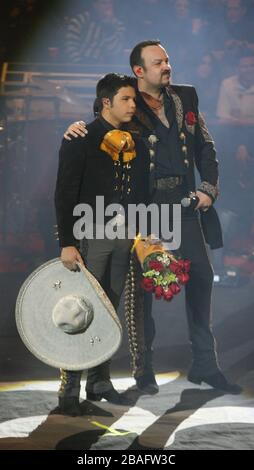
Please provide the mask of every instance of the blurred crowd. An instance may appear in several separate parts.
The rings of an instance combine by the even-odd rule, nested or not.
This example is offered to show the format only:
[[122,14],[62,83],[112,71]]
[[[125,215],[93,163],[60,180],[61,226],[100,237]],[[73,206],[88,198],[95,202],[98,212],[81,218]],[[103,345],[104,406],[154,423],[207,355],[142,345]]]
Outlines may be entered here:
[[128,64],[130,51],[136,43],[148,39],[159,39],[168,51],[173,71],[173,83],[190,83],[196,86],[200,100],[202,111],[208,119],[219,147],[219,158],[224,161],[221,166],[224,185],[221,201],[222,210],[229,208],[241,212],[245,208],[245,222],[254,227],[254,215],[249,202],[252,197],[254,186],[254,151],[253,142],[254,106],[254,0],[74,0],[70,1],[58,0],[45,1],[33,0],[1,0],[0,62],[34,62],[89,65],[112,65],[112,71],[118,71],[117,66]]
[[[202,98],[202,108],[204,113],[224,119],[236,114],[240,105],[240,115],[244,118],[253,119],[253,83],[248,87],[241,83],[242,77],[248,74],[253,76],[247,82],[254,82],[254,0],[129,0],[125,2],[121,0],[84,0],[40,2],[36,0],[6,0],[1,2],[0,55],[1,61],[89,64],[111,64],[115,66],[128,63],[129,52],[136,43],[145,39],[160,39],[169,53],[173,72],[173,81],[180,83],[192,83],[196,85]],[[230,96],[236,89],[249,97],[239,105],[231,102]],[[225,91],[230,95],[225,98]]]

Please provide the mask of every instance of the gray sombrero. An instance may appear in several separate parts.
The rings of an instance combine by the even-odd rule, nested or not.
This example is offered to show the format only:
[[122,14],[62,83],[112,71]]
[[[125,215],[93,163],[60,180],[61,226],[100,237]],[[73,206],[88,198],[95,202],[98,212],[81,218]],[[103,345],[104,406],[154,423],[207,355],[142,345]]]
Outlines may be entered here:
[[39,359],[50,366],[71,370],[81,370],[93,367],[109,359],[116,351],[120,344],[122,336],[122,328],[114,308],[101,286],[88,270],[80,265],[80,270],[75,272],[65,268],[59,258],[49,261],[38,268],[29,276],[20,289],[16,304],[16,322],[19,333],[27,348]]

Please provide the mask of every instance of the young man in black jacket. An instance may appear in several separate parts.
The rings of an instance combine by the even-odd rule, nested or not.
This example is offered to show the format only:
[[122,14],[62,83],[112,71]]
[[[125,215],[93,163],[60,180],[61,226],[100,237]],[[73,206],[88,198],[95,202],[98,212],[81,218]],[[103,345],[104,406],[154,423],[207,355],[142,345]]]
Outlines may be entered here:
[[[128,219],[123,220],[123,214],[104,216],[102,220],[98,220],[97,205],[98,199],[104,197],[105,209],[111,204],[120,204],[126,213],[129,204],[148,203],[149,154],[142,140],[123,130],[125,124],[131,121],[136,107],[135,100],[136,94],[131,79],[125,75],[109,74],[98,82],[96,91],[99,110],[99,116],[87,126],[89,133],[87,139],[78,138],[71,141],[63,140],[60,150],[58,172],[55,195],[55,201],[59,239],[61,250],[61,259],[66,268],[74,270],[77,262],[83,263],[101,284],[115,308],[117,309],[128,269],[130,249],[133,241],[128,235]],[[114,388],[110,380],[109,361],[89,370],[86,383],[87,398],[93,400],[105,399],[116,404],[124,403],[124,399]],[[59,406],[62,411],[74,415],[80,414],[79,399],[81,372],[61,370],[62,380],[59,395]],[[92,210],[93,216],[90,226],[93,238],[86,236],[78,246],[74,228],[76,220],[72,212],[78,204],[88,204]],[[124,226],[124,238],[112,238],[106,233],[101,236],[101,230],[108,225],[117,229],[119,224]],[[100,231],[100,238],[97,237],[98,227]]]

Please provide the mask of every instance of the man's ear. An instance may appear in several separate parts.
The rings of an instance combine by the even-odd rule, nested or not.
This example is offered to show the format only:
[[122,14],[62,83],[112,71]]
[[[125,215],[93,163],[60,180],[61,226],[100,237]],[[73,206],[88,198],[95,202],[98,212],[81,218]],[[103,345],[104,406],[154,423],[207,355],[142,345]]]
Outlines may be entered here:
[[137,78],[142,78],[143,76],[143,68],[141,66],[137,65],[136,65],[133,67],[133,71]]
[[107,109],[110,107],[110,99],[108,98],[102,98],[102,103],[104,108]]

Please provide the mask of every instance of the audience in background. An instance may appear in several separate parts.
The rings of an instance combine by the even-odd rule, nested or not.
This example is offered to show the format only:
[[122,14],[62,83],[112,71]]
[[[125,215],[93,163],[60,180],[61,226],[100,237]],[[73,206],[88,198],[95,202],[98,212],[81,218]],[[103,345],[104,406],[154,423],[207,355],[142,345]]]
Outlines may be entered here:
[[[165,12],[163,20],[160,20],[160,38],[163,43],[169,52],[171,51],[174,58],[173,68],[178,75],[174,78],[177,82],[185,81],[190,79],[186,72],[193,66],[193,59],[201,58],[206,52],[206,41],[205,41],[207,26],[206,20],[202,17],[197,9],[193,8],[193,2],[189,0],[174,0],[173,1],[166,0]],[[194,50],[196,54],[192,54]]]
[[121,18],[126,24],[126,36],[129,52],[131,51],[133,45],[139,42],[140,38],[155,37],[153,38],[161,37],[163,27],[162,24],[162,9],[161,0],[139,0],[137,1],[131,0],[127,2],[123,2],[121,6],[122,12]]
[[124,44],[125,30],[123,23],[116,18],[114,10],[114,4],[113,0],[94,0],[90,11],[85,10],[69,20],[65,37],[66,57],[66,61],[80,64],[85,63],[101,63],[106,64],[109,62],[115,64],[122,62],[122,56]]
[[248,52],[240,58],[236,74],[222,81],[220,88],[217,110],[217,116],[225,123],[235,124],[237,125],[254,124],[254,53]]
[[254,0],[129,0],[125,2],[118,0],[74,0],[70,2],[54,0],[50,3],[37,0],[2,0],[1,5],[0,30],[0,63],[4,61],[24,61],[28,62],[63,63],[112,67],[113,71],[119,71],[118,66],[127,64],[128,49],[132,49],[133,45],[147,38],[161,39],[173,57],[173,82],[193,84],[197,87],[200,101],[200,108],[214,126],[218,148],[224,193],[221,198],[222,204],[224,195],[228,196],[226,207],[232,211],[240,211],[243,204],[246,208],[246,217],[242,219],[254,222],[254,215],[249,209],[248,198],[252,197],[254,186],[252,175],[254,171],[254,151],[249,146],[252,141],[252,131],[254,123]]
[[253,17],[251,13],[251,8],[248,9],[248,3],[243,0],[226,0],[224,4],[224,11],[222,17],[217,17],[213,24],[209,19],[210,26],[209,31],[210,38],[209,39],[210,43],[214,49],[224,49],[228,44],[235,44],[237,47],[240,44],[245,46],[248,44],[253,45]]
[[230,161],[227,162],[228,166],[228,173],[230,170],[230,178],[225,180],[227,187],[220,202],[220,215],[223,215],[224,220],[226,219],[228,228],[225,241],[226,249],[230,248],[231,244],[234,240],[241,239],[250,234],[254,221],[254,207],[252,203],[254,187],[254,151],[252,145],[242,144],[238,145],[233,149]]
[[192,82],[197,89],[198,93],[201,98],[201,102],[202,112],[206,118],[215,118],[216,114],[216,105],[217,105],[220,82],[219,80],[220,72],[218,66],[215,60],[211,54],[208,53],[204,55],[196,66],[192,78]]

